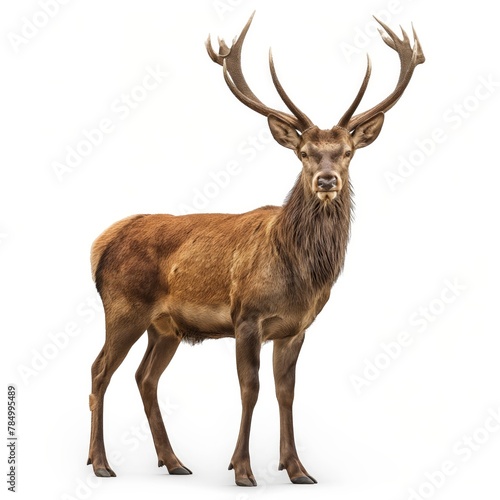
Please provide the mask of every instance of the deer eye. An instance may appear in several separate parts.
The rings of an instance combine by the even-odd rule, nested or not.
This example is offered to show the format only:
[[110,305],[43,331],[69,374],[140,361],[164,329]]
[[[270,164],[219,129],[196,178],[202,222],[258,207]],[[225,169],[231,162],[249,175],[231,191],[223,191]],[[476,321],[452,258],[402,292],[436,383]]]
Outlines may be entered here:
[[308,155],[307,154],[305,151],[301,151],[300,154],[301,157],[303,158],[307,158]]
[[352,155],[352,151],[349,150],[345,152],[345,157],[350,158]]

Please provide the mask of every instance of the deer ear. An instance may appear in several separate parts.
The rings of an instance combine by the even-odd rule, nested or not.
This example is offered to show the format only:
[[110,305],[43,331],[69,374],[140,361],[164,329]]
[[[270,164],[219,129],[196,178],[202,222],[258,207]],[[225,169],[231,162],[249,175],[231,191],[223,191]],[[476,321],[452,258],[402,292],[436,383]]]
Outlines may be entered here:
[[356,149],[362,148],[371,144],[378,136],[381,130],[384,120],[384,113],[380,112],[372,118],[365,122],[361,124],[356,128],[352,134],[352,138]]
[[300,144],[301,140],[300,136],[295,128],[276,116],[270,114],[268,117],[268,123],[272,134],[276,141],[281,145],[285,147],[290,149],[297,150]]

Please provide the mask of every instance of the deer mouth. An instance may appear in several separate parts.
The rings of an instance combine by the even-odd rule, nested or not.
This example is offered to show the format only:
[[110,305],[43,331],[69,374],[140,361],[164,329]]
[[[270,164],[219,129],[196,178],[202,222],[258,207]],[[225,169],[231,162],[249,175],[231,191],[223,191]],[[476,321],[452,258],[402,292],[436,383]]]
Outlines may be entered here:
[[336,190],[317,190],[316,193],[317,197],[323,202],[331,202],[335,200],[339,192],[339,190],[334,189]]

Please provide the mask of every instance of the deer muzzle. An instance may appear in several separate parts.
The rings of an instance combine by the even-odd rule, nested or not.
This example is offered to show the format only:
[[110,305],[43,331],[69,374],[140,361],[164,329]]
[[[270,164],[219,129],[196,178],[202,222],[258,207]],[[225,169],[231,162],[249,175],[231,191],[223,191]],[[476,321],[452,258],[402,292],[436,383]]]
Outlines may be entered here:
[[339,175],[336,172],[332,171],[330,172],[320,172],[314,176],[313,183],[313,189],[316,194],[321,201],[332,201],[335,199],[342,188],[342,181]]

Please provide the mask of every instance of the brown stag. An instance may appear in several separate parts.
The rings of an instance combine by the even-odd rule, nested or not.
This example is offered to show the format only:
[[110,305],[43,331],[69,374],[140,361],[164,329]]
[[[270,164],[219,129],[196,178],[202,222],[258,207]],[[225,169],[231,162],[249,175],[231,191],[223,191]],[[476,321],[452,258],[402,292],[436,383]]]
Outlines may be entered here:
[[280,470],[285,469],[293,483],[311,484],[316,482],[299,460],[295,445],[292,412],[296,364],[306,331],[328,300],[331,289],[343,267],[350,229],[352,191],[349,180],[349,165],[355,151],[372,143],[379,136],[386,112],[398,101],[408,84],[416,66],[425,60],[415,31],[413,46],[404,30],[402,40],[380,20],[382,38],[388,46],[396,51],[400,59],[400,75],[393,93],[370,110],[354,115],[368,84],[371,68],[369,58],[365,77],[353,103],[333,128],[322,131],[292,102],[279,81],[270,55],[270,69],[274,86],[292,114],[266,107],[250,90],[241,70],[241,49],[253,16],[230,48],[220,39],[219,53],[214,52],[209,37],[206,47],[212,60],[222,66],[225,81],[235,96],[248,107],[267,117],[272,135],[279,144],[294,151],[302,163],[302,171],[282,207],[266,206],[244,214],[136,215],[115,223],[95,240],[91,254],[92,274],[104,306],[106,334],[104,346],[92,366],[92,385],[90,407],[92,415],[89,460],[97,477],[116,476],[107,461],[103,437],[103,398],[112,375],[124,359],[132,345],[147,331],[149,345],[135,375],[158,456],[158,465],[167,467],[169,474],[192,474],[175,455],[169,441],[157,400],[158,380],[183,340],[192,343],[227,337],[235,338],[237,371],[241,390],[242,412],[240,429],[229,469],[234,469],[236,485],[255,486],[256,482],[250,465],[249,442],[252,413],[258,397],[261,343],[273,340],[273,367],[280,418]]

